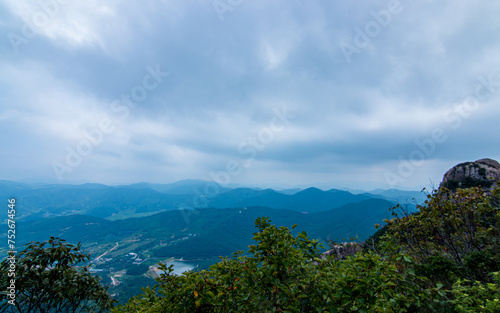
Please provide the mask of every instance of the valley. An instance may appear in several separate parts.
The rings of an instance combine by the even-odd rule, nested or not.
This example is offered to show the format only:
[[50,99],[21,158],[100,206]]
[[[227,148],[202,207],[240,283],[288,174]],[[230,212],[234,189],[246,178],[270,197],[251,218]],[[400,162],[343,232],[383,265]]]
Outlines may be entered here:
[[[375,232],[374,225],[389,217],[389,209],[399,202],[406,203],[409,210],[414,210],[418,200],[412,198],[416,192],[384,191],[401,198],[385,197],[384,192],[355,194],[335,189],[324,191],[313,187],[284,194],[268,188],[263,190],[246,188],[229,189],[208,199],[207,207],[191,208],[184,204],[193,198],[193,190],[200,187],[201,181],[188,182],[184,181],[173,186],[163,185],[136,185],[115,187],[102,185],[60,185],[32,186],[10,182],[3,182],[2,195],[17,198],[19,217],[17,223],[17,247],[32,241],[43,241],[53,237],[62,238],[73,244],[80,242],[84,251],[90,254],[90,272],[100,276],[110,292],[121,302],[141,292],[141,287],[153,286],[158,273],[156,264],[174,262],[174,268],[180,275],[183,267],[187,270],[205,269],[218,261],[220,256],[228,256],[239,250],[246,252],[255,231],[254,222],[258,217],[267,216],[277,225],[289,227],[298,224],[293,233],[305,231],[310,237],[321,241],[326,249],[329,240],[340,241],[356,240],[361,242]],[[1,245],[0,252],[4,256],[8,248]],[[182,192],[177,195],[165,192]],[[407,194],[405,201],[398,201]]]

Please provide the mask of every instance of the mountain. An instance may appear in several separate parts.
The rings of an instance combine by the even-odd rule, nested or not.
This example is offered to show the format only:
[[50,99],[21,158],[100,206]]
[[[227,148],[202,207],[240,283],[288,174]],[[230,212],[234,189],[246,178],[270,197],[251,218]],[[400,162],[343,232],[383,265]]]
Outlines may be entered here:
[[159,192],[168,194],[185,195],[194,195],[203,194],[207,193],[207,188],[211,188],[215,185],[219,193],[224,192],[231,190],[230,188],[223,187],[213,182],[203,180],[193,179],[185,179],[173,183],[165,184],[138,183],[129,185],[119,186],[124,188],[147,189],[151,189]]
[[[141,183],[119,186],[109,186],[100,184],[88,183],[80,185],[58,184],[30,184],[6,181],[0,181],[0,196],[6,199],[13,197],[17,200],[18,213],[17,218],[21,220],[35,220],[72,214],[79,214],[115,220],[119,219],[149,215],[163,211],[185,208],[190,209],[198,207],[233,208],[257,206],[311,213],[325,211],[352,203],[357,203],[370,199],[384,199],[390,201],[404,203],[411,198],[424,197],[424,194],[410,191],[388,190],[373,191],[373,193],[353,194],[347,191],[333,189],[325,191],[313,187],[301,190],[276,191],[272,189],[239,188],[231,189],[204,180],[184,180],[169,184],[159,184]],[[202,194],[213,193],[210,197]]]
[[277,192],[271,189],[260,190],[248,188],[238,188],[220,194],[209,200],[208,205],[209,207],[222,208],[229,208],[251,206],[263,206],[275,208],[283,208],[283,203],[286,203],[289,196]]
[[[375,233],[374,224],[388,217],[388,209],[396,203],[370,195],[354,195],[348,192],[334,189],[325,191],[315,188],[294,191],[287,194],[270,189],[238,188],[234,189],[220,188],[221,192],[208,200],[209,208],[186,209],[196,196],[193,187],[202,191],[207,187],[216,185],[203,181],[183,181],[172,184],[156,184],[142,183],[124,186],[109,186],[97,184],[69,185],[38,185],[0,181],[0,193],[5,199],[15,197],[17,206],[16,243],[18,248],[31,241],[44,241],[53,236],[62,238],[73,244],[81,242],[84,250],[91,254],[92,268],[99,273],[106,285],[119,280],[119,285],[111,286],[113,293],[119,294],[123,301],[129,296],[140,292],[140,287],[154,284],[154,280],[141,276],[131,276],[123,273],[141,266],[153,266],[160,262],[169,262],[172,258],[181,259],[200,268],[206,268],[219,260],[219,256],[228,256],[239,250],[247,251],[256,230],[254,224],[258,217],[269,217],[274,225],[291,227],[299,224],[293,232],[306,231],[309,236],[324,242],[330,238],[339,242],[354,236],[362,240]],[[0,253],[5,253],[5,248],[0,246]],[[131,254],[136,256],[132,261]]]
[[427,198],[427,194],[422,191],[408,191],[396,189],[390,189],[386,190],[382,189],[376,189],[363,194],[368,196],[375,197],[380,197],[392,201],[403,204],[404,203],[413,203],[415,200],[418,204],[422,204]]
[[116,187],[97,184],[69,185],[31,185],[13,182],[0,181],[0,198],[15,198],[17,207],[17,220],[29,219],[33,220],[71,214],[83,214],[97,217],[108,218],[118,217],[122,218],[139,214],[146,214],[166,210],[177,209],[184,203],[191,203],[193,197],[189,195],[168,195],[151,189]]
[[290,189],[285,189],[277,190],[277,192],[288,195],[292,195],[297,193],[303,190],[304,189],[298,188],[288,188]]
[[296,193],[289,195],[277,192],[271,189],[259,190],[247,188],[238,188],[220,194],[209,200],[209,206],[219,208],[243,207],[256,206],[264,206],[276,209],[284,209],[310,213],[328,210],[352,203],[360,202],[374,197],[365,195],[354,195],[346,191],[333,189],[326,191],[311,187]]
[[339,240],[352,236],[357,236],[362,240],[374,233],[374,224],[388,217],[388,209],[395,204],[382,199],[370,199],[355,203],[351,203],[341,207],[317,213],[306,214],[291,210],[273,209],[259,206],[255,207],[222,209],[174,210],[161,212],[151,216],[112,221],[96,217],[75,214],[22,223],[18,225],[19,232],[18,243],[34,240],[45,240],[52,236],[58,236],[72,242],[81,241],[87,249],[95,253],[103,253],[95,247],[118,243],[123,250],[128,246],[133,247],[134,251],[151,254],[157,257],[216,258],[220,255],[228,255],[237,250],[246,250],[255,231],[254,224],[256,218],[264,216],[269,217],[275,225],[290,227],[294,224],[299,224],[294,233],[304,230],[313,238],[324,240],[328,238]]

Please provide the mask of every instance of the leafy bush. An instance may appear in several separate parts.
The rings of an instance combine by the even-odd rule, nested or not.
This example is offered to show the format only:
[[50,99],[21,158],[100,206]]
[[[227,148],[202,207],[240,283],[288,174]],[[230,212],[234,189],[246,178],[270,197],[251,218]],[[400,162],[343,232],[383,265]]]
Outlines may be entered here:
[[494,283],[482,283],[478,281],[472,283],[467,280],[459,280],[454,284],[452,292],[455,298],[452,302],[453,302],[458,312],[463,313],[489,312],[493,313],[496,312],[500,312],[500,272],[492,272]]
[[[394,219],[387,221],[387,230],[379,246],[383,255],[389,256],[404,253],[414,260],[413,269],[417,275],[425,276],[434,287],[441,287],[441,295],[447,295],[435,304],[433,310],[449,312],[498,312],[498,275],[494,280],[489,273],[500,271],[500,209],[495,198],[490,197],[479,188],[457,189],[455,193],[444,189],[434,192],[420,208],[417,214],[405,214],[401,217],[393,210]],[[494,194],[499,195],[497,190]]]
[[396,251],[403,250],[417,261],[416,270],[437,283],[442,283],[449,289],[457,279],[464,279],[485,281],[489,280],[487,273],[500,270],[500,212],[499,208],[491,204],[490,199],[480,188],[471,188],[467,189],[458,189],[455,193],[451,193],[444,189],[433,193],[423,206],[419,206],[420,212],[394,218],[388,222],[388,231],[384,242],[391,242],[391,245],[397,247]]
[[[289,228],[272,226],[267,218],[260,218],[255,221],[258,232],[254,233],[255,245],[249,246],[249,256],[245,256],[242,251],[233,254],[233,258],[223,258],[220,262],[201,272],[189,272],[179,276],[173,275],[173,266],[167,267],[163,264],[160,268],[166,272],[157,279],[158,284],[152,289],[146,288],[143,295],[130,299],[126,305],[116,308],[114,312],[354,312],[405,312],[423,306],[437,294],[434,289],[425,284],[425,279],[417,277],[414,273],[404,271],[372,252],[362,253],[348,257],[342,261],[331,258],[324,260],[318,257],[320,245],[317,240],[310,240],[304,231],[294,237]],[[402,264],[411,261],[407,256],[401,255],[395,258]]]
[[[62,239],[52,237],[47,242],[34,242],[27,244],[25,249],[16,256],[15,293],[15,305],[7,303],[9,299],[0,301],[0,312],[21,312],[25,313],[34,312],[99,312],[108,311],[115,302],[100,283],[99,278],[91,275],[82,263],[89,260],[89,255],[80,251],[80,243],[76,246],[67,243]],[[11,279],[7,274],[11,262],[7,259],[0,264],[0,271],[2,275],[0,282],[1,291],[7,290]]]

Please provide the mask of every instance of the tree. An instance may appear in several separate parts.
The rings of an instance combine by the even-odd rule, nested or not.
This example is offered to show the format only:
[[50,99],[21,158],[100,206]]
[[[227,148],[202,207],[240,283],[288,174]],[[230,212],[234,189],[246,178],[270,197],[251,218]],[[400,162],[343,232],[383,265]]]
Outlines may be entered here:
[[106,288],[101,285],[99,278],[91,275],[84,263],[89,260],[89,255],[80,251],[80,243],[76,246],[66,243],[63,239],[51,237],[47,242],[32,242],[26,245],[26,248],[13,258],[4,260],[0,265],[2,276],[0,287],[2,291],[7,290],[11,283],[11,278],[7,274],[11,264],[10,260],[15,259],[15,289],[15,301],[8,302],[10,298],[0,301],[0,312],[21,312],[25,313],[34,312],[102,312],[109,311],[115,302],[108,293]]
[[390,242],[404,251],[417,261],[417,271],[433,280],[450,288],[457,279],[477,280],[483,282],[492,282],[489,273],[500,270],[500,209],[492,204],[491,198],[479,187],[463,189],[458,189],[454,193],[442,188],[429,196],[425,204],[419,207],[419,213],[394,218],[388,222],[386,239],[386,243]]
[[499,190],[489,193],[478,187],[458,189],[452,192],[445,188],[435,191],[429,196],[424,205],[418,206],[419,212],[398,214],[396,208],[393,209],[394,219],[386,220],[385,233],[373,248],[386,258],[394,259],[394,255],[403,253],[412,261],[407,270],[426,277],[431,287],[437,287],[441,296],[432,311],[447,312],[497,312],[500,307],[499,300],[500,240],[500,209],[498,200]]

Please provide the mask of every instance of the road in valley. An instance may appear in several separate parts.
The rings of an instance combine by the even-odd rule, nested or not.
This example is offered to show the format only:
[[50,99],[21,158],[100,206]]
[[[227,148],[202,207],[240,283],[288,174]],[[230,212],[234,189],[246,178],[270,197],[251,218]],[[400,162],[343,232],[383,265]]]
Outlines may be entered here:
[[119,245],[119,244],[117,241],[116,244],[114,247],[107,251],[102,254],[96,258],[92,261],[90,262],[92,263],[96,261],[108,253],[116,249]]

